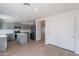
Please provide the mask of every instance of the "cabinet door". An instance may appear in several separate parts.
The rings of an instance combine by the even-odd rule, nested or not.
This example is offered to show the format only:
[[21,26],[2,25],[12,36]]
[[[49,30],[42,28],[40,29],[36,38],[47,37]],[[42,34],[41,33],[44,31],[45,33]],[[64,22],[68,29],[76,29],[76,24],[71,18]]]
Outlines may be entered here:
[[63,35],[62,36],[60,40],[58,41],[61,41],[60,45],[62,42],[62,47],[69,50],[74,50],[74,18],[72,17],[67,17],[63,18],[61,22],[61,26],[59,27],[61,27],[61,31],[59,31],[63,33],[59,33]]
[[13,23],[3,22],[2,25],[2,29],[14,29],[14,27]]
[[13,23],[9,23],[8,25],[8,29],[14,29],[14,24]]
[[8,24],[5,22],[3,22],[2,25],[2,29],[7,29],[8,28]]

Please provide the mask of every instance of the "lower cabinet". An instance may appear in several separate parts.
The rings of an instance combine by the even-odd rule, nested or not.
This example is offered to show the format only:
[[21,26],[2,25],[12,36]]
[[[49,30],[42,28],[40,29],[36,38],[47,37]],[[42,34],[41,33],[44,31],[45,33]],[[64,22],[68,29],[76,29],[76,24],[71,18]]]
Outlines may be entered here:
[[0,51],[6,51],[7,45],[7,36],[2,35],[4,36],[1,37],[0,35]]
[[23,33],[19,33],[18,32],[16,41],[20,44],[22,45],[27,43],[28,39],[27,38],[27,34]]
[[14,40],[15,38],[15,34],[13,33],[9,34],[7,34],[7,39],[10,40]]

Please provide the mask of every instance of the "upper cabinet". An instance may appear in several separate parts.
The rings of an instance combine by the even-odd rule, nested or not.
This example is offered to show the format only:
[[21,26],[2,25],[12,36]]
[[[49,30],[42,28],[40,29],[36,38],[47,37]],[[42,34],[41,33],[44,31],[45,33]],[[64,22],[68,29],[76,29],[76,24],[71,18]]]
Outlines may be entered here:
[[0,29],[2,29],[2,22],[0,22]]
[[14,29],[29,29],[30,27],[30,25],[18,23],[14,23]]
[[22,24],[21,25],[21,29],[29,29],[30,27],[30,25]]
[[30,25],[26,24],[22,24],[18,22],[16,23],[3,22],[0,22],[0,29],[29,29],[30,27]]
[[0,29],[14,29],[14,24],[12,23],[4,22],[0,22]]
[[14,24],[12,23],[3,22],[2,25],[2,29],[14,29]]

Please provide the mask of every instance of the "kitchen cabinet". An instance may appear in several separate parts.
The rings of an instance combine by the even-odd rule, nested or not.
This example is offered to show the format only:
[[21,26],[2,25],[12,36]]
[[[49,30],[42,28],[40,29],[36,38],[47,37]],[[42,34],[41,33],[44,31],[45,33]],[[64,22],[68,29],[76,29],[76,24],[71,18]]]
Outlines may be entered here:
[[14,29],[14,24],[12,23],[4,22],[0,23],[3,24],[1,26],[2,28],[0,29]]
[[21,23],[17,22],[15,22],[14,25],[14,29],[21,29]]
[[23,33],[19,33],[18,32],[16,41],[22,45],[27,43],[28,39],[27,41],[27,34]]
[[16,22],[18,23],[14,23],[14,28],[17,29],[29,29],[30,28],[29,25],[25,24],[23,24]]
[[0,22],[0,29],[29,29],[30,27],[30,25],[26,24],[22,24],[18,22],[13,23],[5,22]]
[[21,29],[29,29],[29,25],[23,24],[21,24]]
[[15,34],[13,33],[7,33],[7,37],[8,35],[7,39],[10,40],[14,40],[15,38]]
[[0,22],[0,29],[2,29],[2,22]]
[[4,33],[3,35],[0,35],[0,51],[6,51],[7,45],[7,37]]

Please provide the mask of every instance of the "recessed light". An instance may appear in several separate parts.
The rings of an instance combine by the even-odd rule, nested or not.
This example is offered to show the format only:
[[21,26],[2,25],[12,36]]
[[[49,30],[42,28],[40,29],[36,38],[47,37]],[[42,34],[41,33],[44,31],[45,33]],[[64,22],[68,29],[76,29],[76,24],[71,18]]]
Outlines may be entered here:
[[15,15],[15,17],[18,17],[18,15]]
[[37,7],[36,9],[35,7],[34,11],[38,11]]

